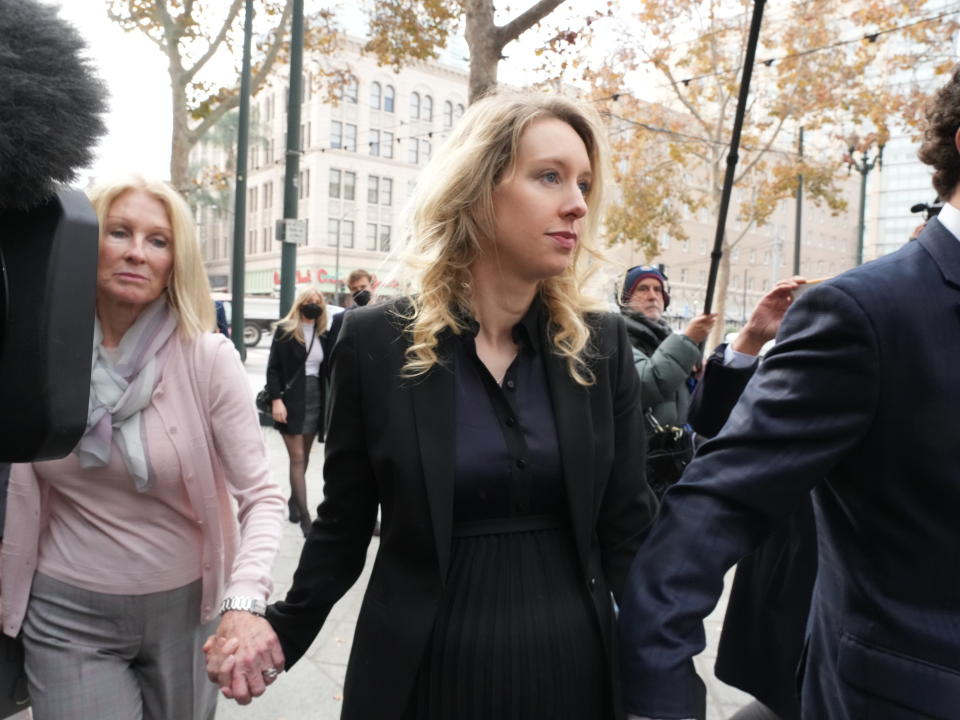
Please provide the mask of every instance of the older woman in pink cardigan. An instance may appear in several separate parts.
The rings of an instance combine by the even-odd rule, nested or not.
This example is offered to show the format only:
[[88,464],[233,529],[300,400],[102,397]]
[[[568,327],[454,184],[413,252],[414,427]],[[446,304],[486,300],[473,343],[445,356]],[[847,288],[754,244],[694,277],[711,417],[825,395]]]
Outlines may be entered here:
[[[96,324],[87,430],[75,450],[64,459],[14,466],[10,483],[2,563],[2,629],[10,637],[22,631],[35,720],[98,718],[201,720],[214,717],[217,689],[207,681],[201,648],[208,634],[257,638],[242,630],[263,610],[271,588],[271,570],[280,539],[285,501],[269,474],[268,462],[241,361],[224,336],[212,334],[213,309],[188,206],[170,186],[137,177],[95,189],[90,195],[101,225]],[[281,655],[264,663],[283,664]]]

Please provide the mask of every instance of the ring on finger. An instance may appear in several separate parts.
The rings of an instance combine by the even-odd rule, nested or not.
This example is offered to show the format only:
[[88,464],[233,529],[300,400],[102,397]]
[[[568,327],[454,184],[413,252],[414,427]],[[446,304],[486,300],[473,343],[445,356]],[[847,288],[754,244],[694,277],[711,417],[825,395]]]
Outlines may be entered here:
[[275,679],[280,674],[280,670],[273,667],[262,670],[262,675],[265,680],[271,681]]

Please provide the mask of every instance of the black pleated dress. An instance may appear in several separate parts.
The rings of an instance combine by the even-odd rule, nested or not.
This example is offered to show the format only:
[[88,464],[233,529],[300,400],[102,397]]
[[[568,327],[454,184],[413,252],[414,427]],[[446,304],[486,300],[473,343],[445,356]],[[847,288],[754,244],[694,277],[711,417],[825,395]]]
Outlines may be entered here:
[[609,670],[596,615],[579,573],[577,554],[567,518],[566,498],[552,407],[537,331],[537,304],[513,332],[521,350],[499,387],[475,354],[474,335],[465,336],[456,356],[456,466],[453,538],[446,594],[421,666],[407,718],[413,720],[595,720],[611,717]]

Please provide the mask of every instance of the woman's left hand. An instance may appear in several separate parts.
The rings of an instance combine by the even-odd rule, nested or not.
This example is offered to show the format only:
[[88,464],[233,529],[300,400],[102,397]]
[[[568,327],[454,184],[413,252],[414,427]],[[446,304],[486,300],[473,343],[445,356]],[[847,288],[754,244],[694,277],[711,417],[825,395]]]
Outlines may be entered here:
[[266,686],[272,683],[284,668],[285,660],[277,637],[269,623],[262,617],[244,611],[228,611],[223,615],[216,633],[207,640],[203,647],[206,657],[208,678],[219,685],[224,696],[244,705],[264,693]]

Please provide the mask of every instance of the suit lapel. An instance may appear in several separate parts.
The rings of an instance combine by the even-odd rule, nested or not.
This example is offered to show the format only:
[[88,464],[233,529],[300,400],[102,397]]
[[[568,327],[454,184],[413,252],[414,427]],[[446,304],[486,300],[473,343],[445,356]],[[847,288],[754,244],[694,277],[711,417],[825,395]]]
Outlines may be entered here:
[[[454,374],[449,367],[435,365],[422,380],[416,380],[411,388],[414,410],[414,417],[424,479],[438,557],[441,577],[446,582],[451,542],[455,467],[455,393]],[[452,358],[448,343],[441,342],[440,358]]]
[[[956,290],[960,290],[960,242],[936,217],[928,221],[926,227],[917,240],[932,257],[946,283]],[[956,304],[955,309],[960,319],[960,304]]]
[[563,476],[574,539],[584,568],[588,567],[589,552],[593,514],[593,497],[594,485],[592,481],[594,441],[588,391],[573,380],[568,373],[566,360],[550,352],[553,343],[547,341],[544,345],[544,354],[563,471]]

